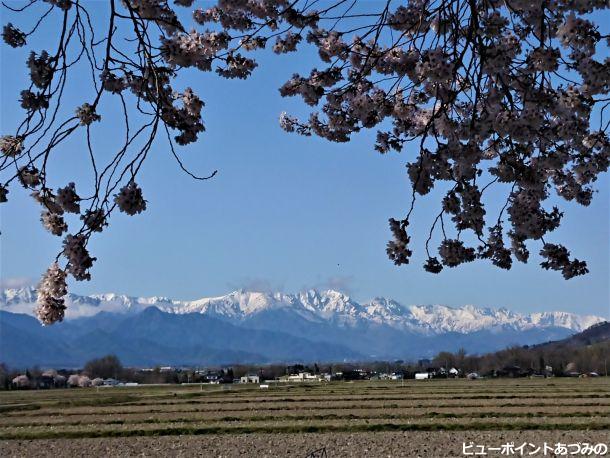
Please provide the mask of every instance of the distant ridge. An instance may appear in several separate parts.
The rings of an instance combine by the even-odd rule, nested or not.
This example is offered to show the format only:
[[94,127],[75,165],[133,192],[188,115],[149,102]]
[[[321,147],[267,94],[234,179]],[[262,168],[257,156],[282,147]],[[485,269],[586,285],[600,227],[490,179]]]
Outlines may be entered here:
[[[467,305],[457,308],[441,305],[403,305],[391,299],[379,297],[360,304],[347,295],[335,290],[318,291],[308,290],[296,294],[274,293],[238,290],[223,296],[202,298],[192,301],[178,301],[163,297],[133,297],[111,293],[86,296],[70,294],[67,299],[66,320],[91,316],[104,312],[127,314],[139,312],[152,305],[165,312],[178,314],[199,313],[234,323],[242,323],[263,314],[271,321],[273,312],[294,313],[302,319],[316,323],[325,323],[339,326],[350,327],[366,324],[388,326],[395,329],[429,335],[451,332],[467,334],[478,331],[504,327],[519,330],[553,327],[565,328],[577,333],[597,323],[605,320],[601,317],[557,311],[522,314],[503,308],[497,309]],[[33,315],[36,298],[35,288],[5,289],[0,292],[0,310]]]
[[387,359],[412,360],[431,357],[440,351],[456,351],[463,347],[470,355],[496,351],[511,345],[532,345],[566,338],[604,320],[600,317],[561,312],[522,314],[508,310],[468,306],[456,308],[439,305],[403,305],[387,298],[377,298],[361,304],[339,291],[305,291],[295,294],[255,292],[239,290],[223,296],[178,302],[165,297],[139,298],[113,294],[82,296],[68,295],[66,321],[44,328],[33,317],[37,292],[31,288],[5,290],[0,292],[0,361],[15,367],[38,365],[77,367],[89,359],[111,353],[117,354],[125,364],[137,366],[329,361]]
[[542,348],[546,349],[551,348],[575,348],[588,346],[603,342],[610,341],[610,322],[606,321],[595,324],[581,332],[560,340],[546,342],[532,346],[535,348]]

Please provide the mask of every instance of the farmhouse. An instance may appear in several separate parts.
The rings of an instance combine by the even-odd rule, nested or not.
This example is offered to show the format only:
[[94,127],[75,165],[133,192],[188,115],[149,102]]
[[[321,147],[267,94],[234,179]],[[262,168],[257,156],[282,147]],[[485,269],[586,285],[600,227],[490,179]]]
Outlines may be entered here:
[[277,378],[277,381],[282,382],[294,382],[298,383],[305,382],[328,382],[332,380],[333,376],[329,373],[313,374],[311,372],[301,371],[302,372],[295,373],[288,375],[284,375]]
[[335,372],[333,379],[350,381],[355,380],[366,380],[370,379],[371,375],[369,371],[362,369],[354,369],[350,370],[345,370],[341,372]]
[[252,383],[259,384],[260,382],[260,376],[255,374],[248,374],[246,375],[241,377],[240,379],[240,383]]
[[224,381],[224,374],[216,371],[208,371],[203,374],[200,373],[203,371],[199,371],[200,374],[203,382],[205,383],[216,384],[223,383]]
[[317,382],[321,381],[320,376],[311,374],[310,372],[300,372],[297,374],[292,374],[284,377],[280,377],[280,381],[293,382]]

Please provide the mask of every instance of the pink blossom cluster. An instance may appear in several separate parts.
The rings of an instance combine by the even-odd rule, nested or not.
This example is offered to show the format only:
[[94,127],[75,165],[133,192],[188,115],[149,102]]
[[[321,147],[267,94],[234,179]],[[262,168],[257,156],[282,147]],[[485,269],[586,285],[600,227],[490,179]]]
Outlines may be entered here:
[[[610,85],[610,59],[598,57],[610,37],[602,35],[587,14],[597,10],[608,10],[608,3],[600,0],[574,2],[566,0],[540,3],[525,1],[453,2],[410,0],[392,10],[389,6],[363,23],[356,14],[335,12],[334,21],[325,21],[329,11],[299,9],[300,3],[240,1],[220,1],[217,6],[194,14],[201,25],[220,24],[222,32],[233,38],[248,32],[257,36],[265,25],[275,37],[274,53],[293,52],[303,43],[315,46],[325,68],[315,67],[308,75],[294,74],[280,89],[281,96],[299,96],[307,105],[320,108],[304,121],[283,112],[279,122],[284,131],[320,136],[334,142],[346,142],[361,129],[379,127],[375,149],[382,153],[402,150],[406,144],[415,141],[420,147],[407,167],[414,198],[430,193],[440,181],[452,184],[430,234],[443,223],[439,252],[442,263],[428,253],[427,270],[438,272],[444,266],[453,267],[477,258],[490,259],[495,266],[509,269],[514,258],[525,263],[529,257],[528,240],[541,241],[541,258],[549,259],[549,245],[543,239],[560,225],[563,214],[556,205],[548,208],[546,204],[553,195],[588,206],[593,195],[592,184],[610,163],[610,143],[605,119],[597,129],[591,125],[607,98]],[[501,213],[488,225],[489,239],[482,239],[487,224],[483,190],[497,182],[511,186]],[[394,239],[388,244],[388,256],[398,264],[408,263],[411,253],[406,228],[408,220],[389,220]],[[586,272],[586,268],[575,268],[566,251],[542,263],[542,267],[561,271],[566,279]],[[444,219],[449,217],[456,231],[455,239],[446,234]],[[467,230],[473,234],[478,246],[467,247]],[[231,41],[222,44],[231,53]]]
[[51,265],[42,278],[37,288],[38,296],[38,306],[36,310],[36,314],[40,321],[46,325],[63,320],[66,307],[64,297],[67,293],[66,276],[65,271],[61,269],[56,262]]

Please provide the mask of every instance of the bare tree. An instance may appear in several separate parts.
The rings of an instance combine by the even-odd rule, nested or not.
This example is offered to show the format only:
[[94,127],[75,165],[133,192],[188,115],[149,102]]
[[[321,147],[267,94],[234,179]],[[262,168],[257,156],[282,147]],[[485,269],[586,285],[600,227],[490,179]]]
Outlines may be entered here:
[[[103,230],[115,208],[131,216],[146,210],[146,202],[136,179],[153,143],[162,137],[179,166],[194,179],[205,180],[215,175],[198,176],[185,168],[174,147],[194,142],[204,129],[201,114],[203,103],[191,88],[173,89],[178,74],[188,66],[226,78],[247,78],[258,64],[246,52],[269,47],[277,54],[297,51],[301,46],[315,46],[322,64],[305,76],[296,74],[279,89],[282,96],[300,96],[307,105],[318,109],[305,121],[283,113],[279,124],[287,131],[347,143],[358,130],[378,128],[376,150],[383,154],[416,143],[407,170],[411,183],[410,203],[403,216],[389,221],[393,239],[388,243],[387,254],[398,265],[408,263],[412,253],[407,228],[417,200],[438,184],[446,191],[424,246],[428,258],[423,268],[433,273],[479,259],[487,259],[500,268],[510,269],[513,259],[527,263],[531,241],[537,241],[544,268],[560,271],[566,279],[589,272],[585,262],[571,258],[567,247],[545,239],[561,222],[562,210],[547,203],[553,195],[588,206],[594,194],[593,183],[609,167],[610,150],[605,113],[609,103],[610,61],[601,57],[610,42],[592,19],[608,13],[607,0],[414,0],[377,2],[298,0],[219,0],[215,7],[195,9],[191,18],[202,31],[184,28],[186,14],[177,7],[195,7],[193,0],[107,0],[108,21],[100,31],[93,26],[87,2],[76,0],[33,0],[18,8],[4,5],[18,17],[27,11],[40,17],[33,29],[25,33],[9,22],[2,35],[8,45],[21,48],[44,21],[56,21],[56,49],[30,52],[27,62],[32,80],[19,99],[26,113],[16,132],[1,138],[0,200],[6,201],[10,185],[18,180],[42,206],[42,224],[54,235],[63,236],[63,249],[41,282],[38,315],[45,324],[63,319],[67,273],[77,280],[88,280],[94,259],[86,248],[92,234]],[[92,186],[77,180],[55,190],[50,186],[47,165],[69,137],[77,135],[85,137],[94,178]],[[90,133],[102,119],[97,108],[106,97],[121,108],[126,135],[115,155],[97,154]],[[58,115],[69,72],[82,62],[89,66],[96,97],[75,108],[74,114],[64,120]],[[487,217],[484,195],[493,184],[506,190],[506,200],[498,214]],[[69,230],[65,215],[78,213],[80,222]],[[430,252],[431,241],[438,241],[438,256]],[[76,190],[91,187],[89,196]]]

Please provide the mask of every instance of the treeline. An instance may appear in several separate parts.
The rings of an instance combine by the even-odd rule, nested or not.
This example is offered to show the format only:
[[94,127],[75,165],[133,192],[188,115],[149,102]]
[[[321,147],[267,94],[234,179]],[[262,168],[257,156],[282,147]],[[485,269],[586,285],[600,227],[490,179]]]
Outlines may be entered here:
[[514,346],[500,351],[479,356],[471,356],[461,352],[454,353],[444,352],[439,353],[433,360],[434,365],[443,366],[447,365],[459,368],[466,372],[477,372],[483,375],[493,375],[508,368],[520,368],[523,374],[544,374],[549,367],[553,376],[570,376],[594,373],[601,375],[607,375],[610,368],[610,340],[580,347],[575,347],[568,345],[551,344],[534,346]]
[[[610,360],[610,339],[581,346],[561,342],[532,346],[513,346],[500,351],[483,355],[470,355],[463,349],[456,352],[441,352],[431,359],[420,360],[416,363],[401,361],[382,361],[322,364],[318,363],[308,364],[234,365],[230,367],[198,368],[157,367],[145,369],[124,367],[117,356],[111,355],[89,361],[81,370],[30,368],[26,371],[9,369],[6,365],[0,363],[0,388],[45,388],[95,385],[95,381],[107,380],[142,384],[231,383],[246,375],[258,375],[261,380],[273,380],[285,375],[307,372],[314,374],[329,374],[332,380],[350,380],[380,378],[397,373],[403,378],[413,378],[417,372],[430,372],[437,376],[451,376],[450,369],[458,369],[457,377],[465,377],[473,373],[489,377],[543,375],[547,376],[608,375]],[[75,386],[73,380],[79,381]]]

